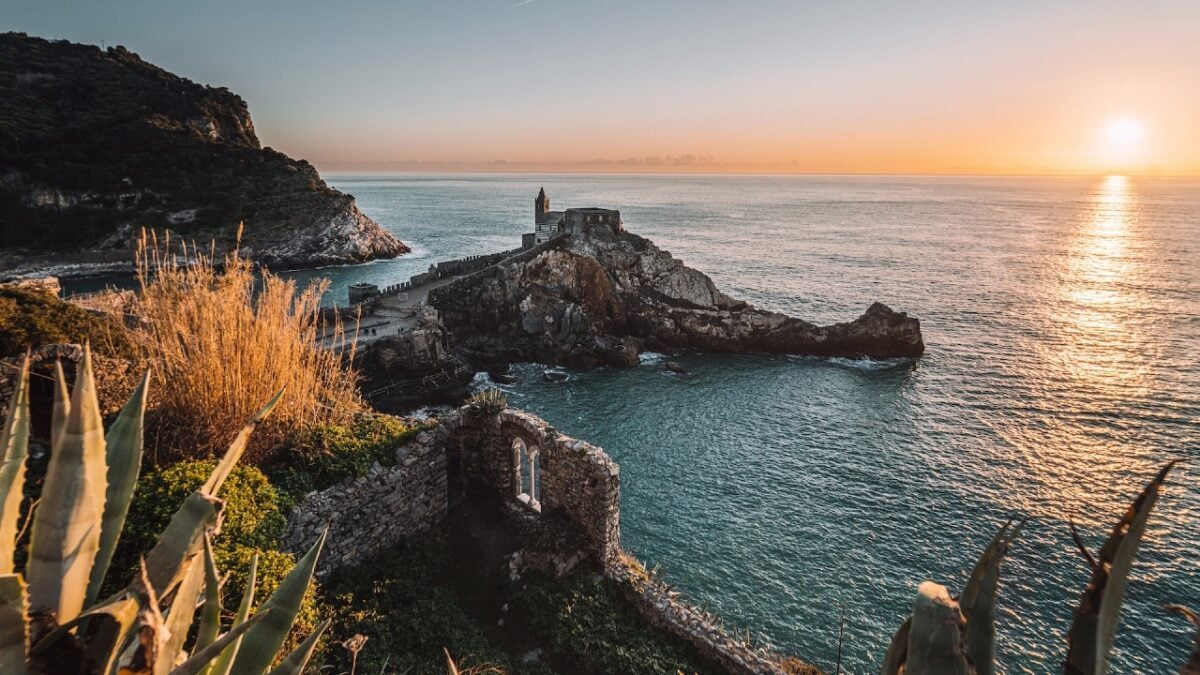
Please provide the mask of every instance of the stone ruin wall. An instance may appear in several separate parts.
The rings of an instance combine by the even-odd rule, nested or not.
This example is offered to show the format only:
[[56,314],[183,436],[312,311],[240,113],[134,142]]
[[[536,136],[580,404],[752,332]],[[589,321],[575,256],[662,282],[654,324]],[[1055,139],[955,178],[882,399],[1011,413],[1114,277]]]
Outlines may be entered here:
[[517,504],[512,445],[514,437],[539,448],[541,482],[540,501],[544,510],[561,509],[580,529],[590,543],[590,551],[606,570],[619,559],[619,471],[617,465],[595,446],[559,434],[545,422],[528,413],[507,409],[494,416],[482,416],[464,407],[446,416],[434,430],[420,433],[414,441],[396,450],[396,467],[375,466],[363,476],[305,496],[290,513],[284,544],[288,550],[302,551],[316,539],[327,523],[331,529],[320,563],[322,572],[361,561],[413,534],[428,529],[445,518],[449,507],[448,460],[458,465],[463,485],[474,494],[484,493]]
[[445,447],[425,442],[413,442],[396,449],[395,466],[385,467],[377,463],[365,475],[305,496],[290,513],[283,543],[287,550],[302,551],[308,548],[328,525],[329,535],[319,560],[318,574],[364,560],[409,536],[428,529],[445,519],[447,511],[447,480]]
[[537,497],[542,512],[561,510],[579,529],[589,542],[592,555],[605,571],[612,569],[619,559],[619,467],[601,448],[561,434],[543,420],[527,412],[509,408],[493,416],[479,416],[464,408],[444,420],[436,432],[457,445],[464,482],[469,486],[486,489],[502,499],[531,508],[517,501],[517,471],[512,441],[518,438],[539,457],[540,488]]
[[512,444],[518,437],[530,448],[536,447],[540,462],[541,490],[537,496],[543,514],[559,509],[579,528],[605,575],[625,585],[628,597],[639,613],[655,626],[693,645],[701,654],[736,674],[818,672],[797,662],[785,672],[780,655],[762,647],[753,647],[726,630],[717,617],[688,603],[662,581],[646,573],[640,563],[620,550],[619,517],[619,466],[600,448],[564,435],[533,414],[510,408],[488,416],[463,407],[446,416],[435,429],[419,434],[415,441],[397,450],[398,466],[387,468],[376,465],[364,476],[306,496],[290,514],[285,543],[288,550],[303,551],[329,522],[330,531],[318,574],[363,560],[414,533],[426,530],[445,518],[453,498],[448,471],[456,471],[466,496],[495,496],[525,517],[536,517],[531,505],[517,500],[517,481]]

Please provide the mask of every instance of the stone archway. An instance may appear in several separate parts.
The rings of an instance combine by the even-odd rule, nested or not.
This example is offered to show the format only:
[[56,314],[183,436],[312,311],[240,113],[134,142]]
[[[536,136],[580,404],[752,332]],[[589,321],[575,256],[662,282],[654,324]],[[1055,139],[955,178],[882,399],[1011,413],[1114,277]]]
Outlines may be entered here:
[[511,441],[514,495],[517,501],[540,513],[541,509],[541,504],[539,499],[541,486],[539,449],[537,445],[528,445],[522,437],[517,436]]

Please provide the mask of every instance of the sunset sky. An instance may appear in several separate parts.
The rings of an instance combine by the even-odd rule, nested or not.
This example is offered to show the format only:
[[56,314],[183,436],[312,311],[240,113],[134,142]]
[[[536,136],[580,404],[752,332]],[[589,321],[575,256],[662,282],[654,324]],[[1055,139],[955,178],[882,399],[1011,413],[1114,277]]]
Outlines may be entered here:
[[331,170],[680,170],[848,173],[1111,173],[1200,174],[1200,0],[1088,1],[806,2],[795,0],[446,0],[371,2],[237,2],[0,0],[0,29],[110,46],[121,44],[174,73],[236,91],[248,101],[262,142]]

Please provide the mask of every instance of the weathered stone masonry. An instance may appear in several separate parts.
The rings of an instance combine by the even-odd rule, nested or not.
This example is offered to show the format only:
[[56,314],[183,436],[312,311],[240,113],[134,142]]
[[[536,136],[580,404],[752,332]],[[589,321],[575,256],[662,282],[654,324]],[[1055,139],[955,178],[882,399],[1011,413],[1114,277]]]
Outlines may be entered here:
[[[435,429],[420,434],[413,442],[397,449],[395,467],[374,466],[367,475],[307,496],[292,510],[284,543],[292,550],[302,551],[316,539],[328,523],[330,531],[318,574],[362,560],[441,521],[460,499],[490,499],[507,505],[507,512],[517,518],[534,519],[554,513],[565,515],[583,536],[588,551],[607,577],[627,584],[629,598],[648,621],[694,645],[703,654],[731,672],[784,674],[780,654],[749,646],[726,631],[713,616],[685,602],[663,582],[647,574],[638,562],[620,551],[618,465],[599,447],[563,435],[535,415],[510,408],[488,416],[463,407],[446,416]],[[820,672],[793,667],[786,672]]]
[[428,529],[445,518],[447,510],[447,484],[446,455],[443,447],[426,443],[411,443],[396,449],[395,466],[385,468],[377,463],[365,475],[308,495],[295,507],[290,515],[284,543],[288,549],[302,550],[311,544],[328,525],[330,531],[320,559],[320,573],[355,563],[383,550],[405,537]]
[[[619,558],[619,468],[600,448],[558,433],[544,421],[526,412],[507,409],[495,415],[479,415],[464,407],[446,416],[434,430],[418,435],[416,440],[396,450],[396,467],[374,466],[367,475],[306,496],[291,513],[284,542],[290,550],[304,550],[328,524],[331,530],[320,563],[321,573],[362,560],[414,533],[425,530],[444,519],[452,501],[471,494],[492,497],[532,513],[561,511],[577,526],[589,543],[590,552],[607,572]],[[537,457],[535,502],[519,499],[521,488],[513,445],[517,438]]]

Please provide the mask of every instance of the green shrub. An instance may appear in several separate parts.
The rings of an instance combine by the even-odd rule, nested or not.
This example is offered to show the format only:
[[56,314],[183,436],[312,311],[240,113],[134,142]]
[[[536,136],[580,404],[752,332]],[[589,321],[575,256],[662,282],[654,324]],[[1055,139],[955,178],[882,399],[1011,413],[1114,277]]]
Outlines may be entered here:
[[96,353],[112,356],[130,356],[134,350],[124,327],[109,317],[94,314],[82,308],[37,290],[11,287],[0,287],[0,356],[16,355],[28,348],[47,344],[91,342]]
[[[219,496],[226,502],[224,519],[219,534],[212,540],[217,566],[229,575],[224,590],[226,609],[232,609],[240,603],[251,558],[257,551],[259,558],[255,603],[265,601],[295,564],[295,555],[278,550],[287,518],[280,507],[278,493],[260,470],[254,467],[238,465],[230,474]],[[192,460],[177,463],[145,475],[138,483],[114,564],[128,575],[136,568],[138,555],[150,548],[173,514],[175,505],[200,486],[216,466],[215,460]],[[284,652],[288,651],[316,627],[320,613],[314,583],[309,587]]]
[[546,641],[546,648],[551,658],[574,663],[580,672],[646,674],[682,672],[689,673],[709,673],[712,669],[689,645],[663,636],[649,626],[621,594],[621,588],[613,581],[596,577],[589,573],[577,572],[561,579],[545,574],[527,572],[522,579],[526,585],[513,601],[512,616]]
[[[426,540],[396,547],[355,568],[340,570],[322,589],[326,616],[333,619],[331,634],[340,640],[359,633],[369,638],[357,661],[357,673],[445,673],[444,648],[448,649],[462,668],[485,663],[503,665],[507,672],[529,672],[529,667],[515,669],[503,649],[491,639],[444,577],[446,568],[444,543]],[[330,672],[348,672],[351,664],[350,653],[334,646],[326,652],[324,666],[334,666]]]
[[[219,534],[214,540],[214,549],[218,554],[231,551],[236,547],[263,548],[272,549],[277,548],[286,524],[286,518],[279,505],[277,492],[260,470],[254,467],[238,465],[233,469],[219,496],[226,501],[225,517]],[[176,505],[201,485],[216,465],[215,460],[193,460],[178,463],[148,474],[139,481],[127,522],[122,544],[136,551],[145,551],[170,520]]]
[[393,416],[374,413],[365,413],[356,417],[351,425],[321,424],[312,426],[303,433],[292,452],[282,454],[278,462],[268,470],[273,484],[277,486],[281,494],[283,507],[289,508],[301,497],[311,491],[324,489],[349,478],[364,475],[376,461],[387,467],[395,463],[394,451],[426,427],[410,426],[405,420]]

